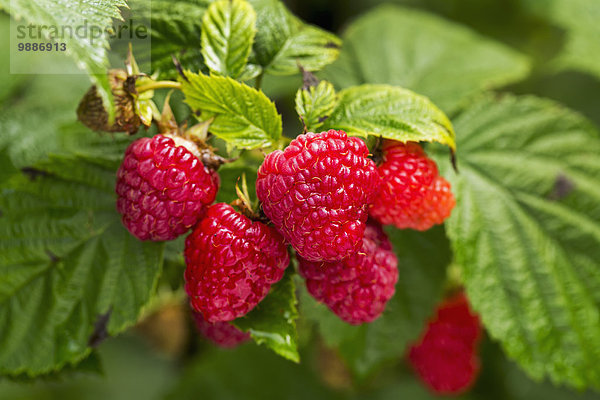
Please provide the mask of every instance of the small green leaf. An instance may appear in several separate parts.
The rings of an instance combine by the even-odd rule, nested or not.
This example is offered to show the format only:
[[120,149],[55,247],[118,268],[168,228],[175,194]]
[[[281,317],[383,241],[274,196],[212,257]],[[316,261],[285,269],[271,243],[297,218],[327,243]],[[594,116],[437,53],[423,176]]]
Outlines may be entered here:
[[523,79],[529,73],[529,62],[526,58],[508,47],[490,40],[463,26],[419,10],[392,5],[383,5],[362,16],[350,25],[343,35],[344,44],[338,61],[324,70],[324,77],[341,89],[366,83],[375,84],[388,84],[404,87],[427,96],[446,113],[453,113],[474,96],[483,91]]
[[353,135],[373,135],[400,141],[418,141],[439,142],[455,150],[455,134],[451,123],[444,113],[425,97],[403,88],[386,85],[374,85],[367,84],[349,88],[339,92],[339,103],[331,115],[325,122],[325,127],[329,129],[342,129]]
[[327,308],[310,297],[304,288],[301,291],[301,315],[317,323],[321,334],[328,346],[336,347],[354,374],[364,378],[385,363],[400,359],[405,352],[407,344],[417,338],[434,309],[435,304],[441,297],[446,275],[446,268],[452,259],[448,241],[441,226],[426,232],[418,232],[393,228],[387,229],[391,241],[398,258],[399,278],[394,297],[389,301],[382,316],[370,324],[354,326],[344,323]]
[[498,100],[490,96],[473,105],[457,117],[459,175],[448,173],[458,203],[446,225],[457,263],[461,268],[468,295],[474,308],[479,312],[490,335],[501,343],[506,353],[532,377],[539,380],[547,376],[555,383],[580,388],[589,387],[600,388],[600,209],[600,134],[590,123],[580,116],[550,101],[535,98],[505,96]]
[[302,88],[297,91],[295,101],[296,111],[309,131],[312,131],[321,126],[333,111],[337,103],[337,96],[334,88],[332,84],[326,81],[320,81],[317,86],[310,86],[306,88]]
[[202,52],[205,63],[212,72],[236,78],[243,72],[253,44],[255,33],[256,13],[250,4],[244,0],[220,0],[211,4],[202,18],[202,32],[201,36]]
[[296,320],[298,316],[296,305],[296,297],[292,271],[288,270],[281,281],[273,286],[268,296],[247,315],[234,321],[233,324],[243,331],[249,332],[254,340],[259,344],[264,344],[278,354],[294,362],[300,362],[297,346]]
[[258,64],[262,66],[267,73],[277,75],[287,75],[299,73],[299,63],[307,70],[316,71],[331,63],[338,57],[341,41],[337,36],[321,29],[304,23],[293,15],[289,11],[280,0],[249,0],[257,13],[257,32],[254,47],[254,58]]
[[4,327],[0,339],[0,373],[12,375],[25,374],[33,376],[50,372],[81,360],[90,353],[90,344],[96,344],[105,337],[117,334],[136,322],[142,308],[149,300],[161,270],[163,245],[158,243],[141,242],[129,234],[122,225],[115,208],[114,180],[117,163],[113,160],[81,155],[53,156],[47,161],[22,170],[23,174],[10,180],[10,185],[1,188],[0,207],[4,213],[0,221],[0,293],[0,321]]
[[273,146],[281,138],[282,126],[281,116],[277,112],[275,105],[264,93],[228,77],[214,76],[207,76],[186,71],[187,80],[181,79],[182,89],[186,97],[185,102],[195,111],[200,111],[202,120],[214,119],[210,126],[209,131],[229,143],[239,148],[250,149]]
[[255,78],[263,72],[262,67],[258,65],[249,63],[245,65],[244,69],[238,79],[242,81],[247,81]]

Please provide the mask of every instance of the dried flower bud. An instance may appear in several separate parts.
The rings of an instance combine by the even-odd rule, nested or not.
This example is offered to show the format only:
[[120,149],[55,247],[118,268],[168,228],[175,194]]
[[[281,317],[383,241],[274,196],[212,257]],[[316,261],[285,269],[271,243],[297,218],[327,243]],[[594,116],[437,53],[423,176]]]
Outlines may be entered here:
[[85,125],[95,131],[120,132],[126,132],[130,134],[136,133],[141,124],[141,120],[135,111],[135,99],[127,89],[129,85],[127,71],[120,69],[113,69],[108,72],[109,82],[114,99],[115,107],[115,119],[113,123],[109,124],[108,112],[105,107],[95,85],[91,87],[81,100],[77,110],[78,119]]

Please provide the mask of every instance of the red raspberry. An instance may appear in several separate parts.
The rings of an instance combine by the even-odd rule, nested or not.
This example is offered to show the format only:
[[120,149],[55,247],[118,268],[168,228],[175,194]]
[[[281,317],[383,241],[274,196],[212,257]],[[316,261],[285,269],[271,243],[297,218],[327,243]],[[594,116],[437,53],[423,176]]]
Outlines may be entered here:
[[122,217],[123,224],[135,236],[141,240],[161,241],[174,239],[189,230],[202,216],[207,206],[214,201],[218,187],[218,175],[205,167],[195,154],[186,147],[197,150],[194,144],[182,138],[173,138],[163,135],[157,135],[152,138],[141,138],[135,141],[127,148],[124,159],[117,173],[116,191],[118,195],[117,208]]
[[254,222],[234,210],[230,205],[219,203],[209,208],[205,217],[198,224],[187,238],[185,244],[185,256],[187,267],[185,273],[186,287],[193,309],[202,313],[208,322],[229,321],[246,314],[258,304],[268,293],[271,286],[282,278],[285,270],[289,263],[289,257],[283,237],[274,229],[260,222]]
[[393,296],[398,278],[397,259],[386,235],[378,224],[369,221],[366,227],[361,249],[356,253],[343,260],[335,262],[312,262],[298,257],[300,274],[306,278],[308,292],[318,300],[325,303],[334,313],[347,322],[356,325],[374,320],[382,313],[388,300]]
[[462,392],[468,389],[476,379],[479,369],[479,361],[477,353],[477,347],[481,334],[481,328],[479,317],[471,311],[466,296],[462,293],[444,301],[438,308],[435,318],[429,322],[426,331],[419,342],[411,347],[409,354],[409,358],[418,375],[433,391],[439,394],[454,394]]
[[373,217],[383,224],[392,224],[401,229],[410,228],[421,231],[426,230],[437,224],[441,224],[450,214],[455,204],[455,200],[450,190],[450,184],[442,177],[438,175],[438,170],[434,161],[428,158],[420,146],[415,142],[402,143],[388,140],[383,143],[383,162],[378,168],[383,182],[381,189],[371,208],[370,213]]
[[227,348],[233,348],[244,342],[248,341],[250,338],[250,334],[246,332],[246,333],[240,330],[228,322],[222,322],[210,323],[205,320],[202,314],[194,312],[193,314],[197,329],[204,337],[220,347]]
[[321,133],[309,133],[297,136],[284,151],[275,151],[267,155],[258,172],[256,191],[264,212],[301,256],[310,261],[336,261],[354,253],[359,249],[368,215],[368,208],[379,188],[380,180],[375,163],[368,158],[368,148],[360,139],[349,137],[342,131],[329,130]]

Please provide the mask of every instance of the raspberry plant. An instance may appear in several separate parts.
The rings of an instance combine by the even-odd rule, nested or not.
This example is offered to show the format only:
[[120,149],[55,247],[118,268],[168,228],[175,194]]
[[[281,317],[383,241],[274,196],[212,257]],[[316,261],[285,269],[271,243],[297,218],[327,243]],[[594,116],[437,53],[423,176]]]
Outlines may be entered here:
[[[71,41],[71,56],[89,73],[91,80],[34,78],[31,84],[12,76],[0,98],[6,108],[0,117],[0,316],[0,373],[12,379],[34,379],[85,370],[96,358],[99,344],[123,333],[172,302],[185,311],[192,331],[220,347],[242,347],[229,353],[203,352],[172,395],[176,396],[208,371],[220,371],[214,382],[240,368],[249,371],[261,364],[287,386],[320,385],[308,371],[314,354],[334,350],[341,368],[361,383],[403,359],[401,393],[409,393],[416,376],[435,394],[478,393],[477,380],[505,379],[489,355],[503,353],[531,379],[573,389],[600,390],[600,192],[600,133],[592,121],[548,99],[511,94],[505,87],[530,75],[532,59],[469,29],[424,12],[398,6],[381,6],[352,22],[341,37],[298,19],[278,0],[154,0],[151,9],[139,4],[152,36],[151,64],[130,56],[110,65],[107,55],[108,37],[96,43]],[[553,0],[552,12],[523,0],[523,9],[572,30],[551,68],[574,68],[596,74],[594,45],[583,38],[598,34],[585,11],[587,0],[578,0],[568,9],[565,0]],[[120,15],[125,1],[85,2],[72,7],[46,0],[39,10],[24,0],[13,0],[9,13],[35,24],[82,21],[90,16],[101,27]],[[31,102],[8,101],[19,90]],[[50,93],[57,99],[51,103],[35,100]],[[217,385],[201,377],[202,386]]]

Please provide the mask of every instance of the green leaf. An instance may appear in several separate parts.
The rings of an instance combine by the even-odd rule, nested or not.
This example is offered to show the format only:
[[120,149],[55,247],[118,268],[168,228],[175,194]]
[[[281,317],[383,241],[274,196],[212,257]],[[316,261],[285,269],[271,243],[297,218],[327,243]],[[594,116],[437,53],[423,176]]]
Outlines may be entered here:
[[[2,184],[18,172],[10,158],[10,156],[7,149],[0,147],[0,185]],[[0,218],[2,215],[0,212]]]
[[[10,74],[10,62],[5,62],[0,64],[0,105],[4,106],[9,104],[10,98],[19,93],[23,88],[27,82],[29,77],[26,75]],[[10,25],[12,21],[7,14],[0,14],[0,35],[6,38],[10,38]],[[4,60],[10,60],[11,52],[13,48],[10,40],[0,41],[0,58]],[[0,5],[3,2],[0,0]]]
[[298,62],[302,65],[304,69],[311,71],[317,71],[334,61],[338,56],[341,42],[335,35],[316,27],[306,24],[290,13],[282,2],[278,0],[249,0],[257,13],[257,32],[254,47],[254,57],[257,63],[262,66],[267,73],[277,75],[287,75],[299,73]]
[[273,286],[268,296],[261,302],[246,316],[237,319],[232,323],[245,332],[249,332],[256,343],[265,345],[278,354],[294,362],[300,362],[297,346],[296,320],[298,316],[296,305],[296,297],[292,271],[287,271],[282,280]]
[[597,23],[600,18],[600,3],[595,0],[550,0],[543,2],[532,0],[522,1],[526,10],[551,21],[566,29],[566,42],[557,57],[549,66],[559,69],[577,69],[600,77],[600,28]]
[[527,59],[509,48],[485,38],[462,26],[424,12],[386,4],[356,20],[346,31],[343,37],[344,43],[339,60],[325,70],[325,78],[342,88],[368,83],[382,83],[405,87],[427,96],[445,112],[454,113],[468,100],[479,92],[520,80],[528,74],[529,66]]
[[202,18],[202,32],[201,36],[202,52],[205,63],[212,72],[236,78],[243,72],[251,50],[255,34],[256,13],[250,4],[244,0],[220,0],[211,4]]
[[66,149],[75,153],[81,151],[90,156],[116,160],[120,159],[131,139],[123,136],[112,138],[107,136],[101,137],[96,132],[92,132],[82,127],[80,123],[70,122],[64,122],[73,120],[73,113],[71,109],[67,114],[58,110],[55,114],[44,112],[9,116],[11,112],[0,115],[0,128],[4,132],[0,137],[0,146],[6,146],[6,151],[16,168],[20,168],[32,165],[46,159],[49,153],[64,153]]
[[114,19],[121,19],[120,7],[127,7],[125,0],[109,0],[100,2],[93,0],[82,0],[74,3],[48,0],[42,0],[34,2],[23,0],[4,0],[11,5],[7,7],[12,17],[18,20],[23,19],[33,25],[61,27],[68,26],[75,28],[82,26],[93,26],[104,30],[99,37],[89,35],[85,37],[66,35],[60,40],[65,43],[69,53],[75,60],[78,66],[86,71],[98,88],[98,92],[112,116],[114,112],[114,105],[112,101],[112,96],[106,72],[108,65],[107,49],[108,45],[108,35],[104,29],[111,27]]
[[136,322],[141,309],[148,301],[157,281],[162,262],[162,243],[139,242],[125,230],[115,209],[114,177],[117,164],[115,160],[81,155],[53,156],[47,161],[26,169],[1,189],[0,208],[5,212],[0,221],[0,277],[0,322],[4,328],[0,337],[0,373],[13,375],[22,374],[35,375],[47,373],[81,360],[90,353],[89,344],[97,342],[107,335],[115,335]]
[[227,77],[215,76],[208,76],[187,71],[185,74],[188,80],[181,80],[182,90],[186,97],[185,102],[195,111],[201,111],[202,120],[214,119],[208,130],[216,136],[239,148],[250,149],[273,146],[280,139],[282,130],[282,122],[273,102],[260,91]]
[[339,91],[339,101],[337,106],[325,123],[326,129],[342,129],[353,135],[373,135],[400,141],[435,141],[446,145],[455,150],[455,133],[451,123],[444,113],[440,110],[428,99],[403,88],[385,85],[365,85],[353,87]]
[[255,78],[259,75],[260,75],[262,71],[262,67],[258,65],[249,63],[245,65],[244,69],[238,79],[242,81],[247,81]]
[[456,119],[455,124],[459,135],[457,156],[460,175],[449,174],[458,203],[447,225],[457,263],[461,268],[469,297],[475,309],[479,312],[490,335],[501,343],[504,349],[529,375],[538,380],[548,375],[554,383],[567,384],[578,388],[589,387],[600,388],[600,277],[598,261],[600,257],[600,137],[598,131],[582,117],[552,102],[530,97],[507,97],[497,99],[489,97],[473,105]]
[[405,352],[407,344],[416,339],[423,329],[426,320],[430,317],[437,302],[441,297],[446,275],[446,268],[450,262],[451,255],[448,242],[442,228],[438,227],[424,233],[407,230],[387,229],[391,241],[398,258],[399,278],[394,297],[390,300],[383,315],[372,323],[355,326],[344,323],[322,304],[317,304],[303,289],[301,300],[302,315],[318,324],[320,332],[328,346],[336,347],[356,376],[365,377],[384,364],[401,358]]
[[[144,338],[139,335],[124,335],[102,344],[97,351],[92,353],[97,363],[102,362],[102,375],[80,370],[84,365],[79,365],[75,371],[61,371],[58,376],[49,378],[44,377],[26,382],[16,382],[6,379],[0,381],[0,399],[39,400],[43,399],[80,400],[109,399],[119,400],[128,399],[138,399],[153,400],[159,398],[159,395],[168,390],[177,382],[178,374],[178,369],[169,358],[155,351]],[[87,364],[91,361],[89,357],[82,362]]]
[[312,131],[323,125],[324,121],[330,116],[337,104],[337,96],[334,88],[332,84],[326,81],[320,81],[317,86],[311,86],[299,89],[296,94],[295,101],[296,111],[309,131]]
[[199,70],[205,67],[200,49],[201,45],[201,26],[203,16],[212,0],[180,0],[175,2],[170,0],[128,0],[132,4],[132,9],[136,10],[136,18],[140,21],[150,21],[149,28],[151,39],[151,59],[153,72],[159,70],[161,78],[170,78],[174,79],[178,77],[178,73],[173,63],[172,56],[176,56],[178,60],[186,69]]

